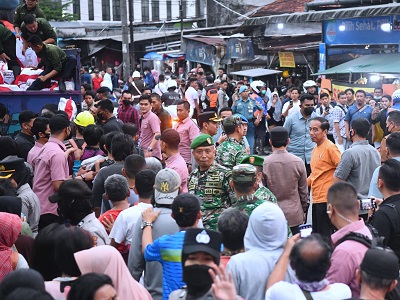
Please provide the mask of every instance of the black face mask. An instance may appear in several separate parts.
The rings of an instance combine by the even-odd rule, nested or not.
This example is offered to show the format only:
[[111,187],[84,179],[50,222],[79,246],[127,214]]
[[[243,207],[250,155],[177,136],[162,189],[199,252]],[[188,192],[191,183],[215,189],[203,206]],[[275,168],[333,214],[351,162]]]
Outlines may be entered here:
[[124,100],[122,101],[125,106],[127,106],[131,105],[131,101],[129,100]]
[[105,119],[102,114],[99,114],[98,112],[97,116],[97,120],[100,121],[104,120]]
[[182,278],[187,285],[188,290],[188,294],[192,295],[196,295],[200,296],[203,295],[209,291],[213,282],[213,281],[208,271],[211,267],[204,265],[194,265],[188,266],[183,267],[183,271]]
[[309,116],[313,113],[314,109],[314,107],[306,107],[304,110],[304,114],[307,116]]
[[185,84],[181,84],[182,87],[185,87],[187,85]]
[[45,138],[49,139],[50,138],[50,134],[45,134],[44,137]]
[[198,72],[199,75],[203,75],[205,73],[201,72]]

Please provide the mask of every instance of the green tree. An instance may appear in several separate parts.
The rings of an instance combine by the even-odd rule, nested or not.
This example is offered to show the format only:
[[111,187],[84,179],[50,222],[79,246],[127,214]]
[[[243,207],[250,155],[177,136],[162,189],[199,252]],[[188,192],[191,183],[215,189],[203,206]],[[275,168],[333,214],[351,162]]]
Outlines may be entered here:
[[52,21],[69,21],[78,20],[77,16],[73,14],[67,13],[66,10],[71,4],[72,6],[72,1],[62,4],[61,1],[53,0],[40,0],[39,5],[40,7],[43,11],[45,15],[47,20]]

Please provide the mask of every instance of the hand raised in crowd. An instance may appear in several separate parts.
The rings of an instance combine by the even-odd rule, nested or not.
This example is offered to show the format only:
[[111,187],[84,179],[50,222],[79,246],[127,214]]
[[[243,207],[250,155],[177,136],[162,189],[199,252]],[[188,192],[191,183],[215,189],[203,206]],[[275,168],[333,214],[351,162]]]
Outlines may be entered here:
[[0,59],[5,62],[8,60],[10,60],[10,58],[6,53],[2,53],[1,55],[0,53]]
[[75,160],[81,160],[81,158],[84,152],[84,149],[79,149],[79,148],[75,150],[74,154]]
[[155,212],[154,212],[153,208],[149,208],[142,212],[142,218],[143,222],[148,222],[152,223],[155,222],[159,215],[160,215],[161,211]]
[[212,293],[215,298],[219,300],[235,300],[237,296],[235,286],[233,282],[232,274],[226,272],[224,267],[220,267],[214,264],[209,271],[210,276],[213,280],[212,289]]
[[77,150],[76,148],[70,147],[64,152],[65,157],[68,159],[69,156]]

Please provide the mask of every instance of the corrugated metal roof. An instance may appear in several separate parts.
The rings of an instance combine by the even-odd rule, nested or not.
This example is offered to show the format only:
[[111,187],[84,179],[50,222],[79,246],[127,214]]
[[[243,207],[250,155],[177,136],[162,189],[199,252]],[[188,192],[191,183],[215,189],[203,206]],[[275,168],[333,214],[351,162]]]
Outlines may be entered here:
[[184,36],[184,38],[197,41],[209,45],[226,45],[226,41],[223,38],[219,37],[211,37],[193,36]]

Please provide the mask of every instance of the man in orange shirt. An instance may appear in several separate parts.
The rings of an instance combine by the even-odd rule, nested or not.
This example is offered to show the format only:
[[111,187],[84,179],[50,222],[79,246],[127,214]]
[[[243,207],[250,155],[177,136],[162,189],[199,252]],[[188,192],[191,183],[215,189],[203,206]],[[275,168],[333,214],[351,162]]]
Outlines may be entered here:
[[316,145],[312,152],[310,164],[311,168],[311,173],[307,180],[309,188],[311,186],[312,198],[312,220],[313,232],[329,237],[332,233],[330,220],[327,214],[327,196],[328,190],[333,183],[333,175],[341,159],[341,152],[334,143],[327,139],[327,135],[329,128],[329,123],[325,118],[319,117],[311,119],[310,126],[310,139],[317,144]]

